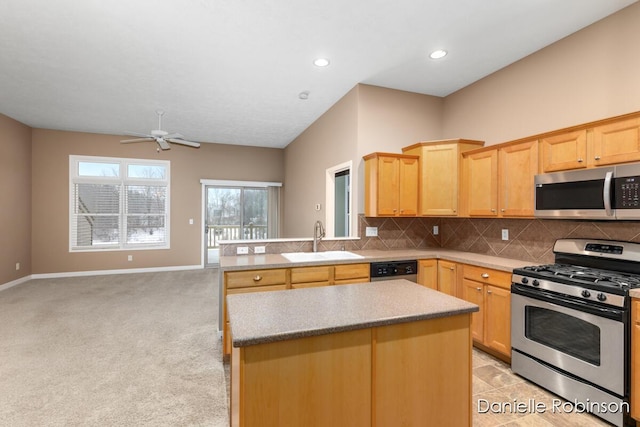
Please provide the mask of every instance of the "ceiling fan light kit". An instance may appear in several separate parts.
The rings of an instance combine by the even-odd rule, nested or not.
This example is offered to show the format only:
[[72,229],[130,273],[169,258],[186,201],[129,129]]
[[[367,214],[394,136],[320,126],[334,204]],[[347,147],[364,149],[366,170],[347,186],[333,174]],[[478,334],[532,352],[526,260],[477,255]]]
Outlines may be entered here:
[[148,134],[144,134],[132,132],[125,132],[125,135],[137,137],[132,139],[121,140],[120,143],[132,143],[148,141],[156,141],[160,149],[165,150],[171,149],[169,143],[173,143],[198,148],[200,147],[200,143],[187,140],[184,139],[184,136],[178,133],[169,133],[162,129],[162,116],[164,115],[164,111],[158,109],[156,112],[158,116],[158,129],[153,130]]

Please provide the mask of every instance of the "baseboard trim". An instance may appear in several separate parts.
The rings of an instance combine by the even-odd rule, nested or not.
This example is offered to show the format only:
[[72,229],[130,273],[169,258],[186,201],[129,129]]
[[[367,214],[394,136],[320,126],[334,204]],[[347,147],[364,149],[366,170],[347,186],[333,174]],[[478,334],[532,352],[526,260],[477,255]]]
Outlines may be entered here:
[[26,282],[32,279],[32,275],[29,275],[12,281],[4,284],[0,285],[0,291],[3,291],[10,288],[15,286]]
[[139,273],[160,272],[190,270],[201,269],[204,267],[200,265],[189,265],[185,266],[156,267],[146,268],[121,269],[107,270],[100,270],[56,273],[32,274],[31,279],[61,278],[70,277],[93,276],[102,275],[125,274]]

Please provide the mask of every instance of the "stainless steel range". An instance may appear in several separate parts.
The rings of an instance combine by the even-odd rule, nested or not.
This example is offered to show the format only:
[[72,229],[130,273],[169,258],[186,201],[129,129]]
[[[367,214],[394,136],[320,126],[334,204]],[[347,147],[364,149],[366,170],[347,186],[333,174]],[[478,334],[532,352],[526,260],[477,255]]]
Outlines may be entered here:
[[634,425],[629,416],[630,297],[629,290],[640,286],[640,244],[626,242],[580,239],[560,239],[554,244],[555,264],[525,267],[513,270],[511,294],[512,332],[512,370],[575,404],[578,410],[586,410],[617,426]]

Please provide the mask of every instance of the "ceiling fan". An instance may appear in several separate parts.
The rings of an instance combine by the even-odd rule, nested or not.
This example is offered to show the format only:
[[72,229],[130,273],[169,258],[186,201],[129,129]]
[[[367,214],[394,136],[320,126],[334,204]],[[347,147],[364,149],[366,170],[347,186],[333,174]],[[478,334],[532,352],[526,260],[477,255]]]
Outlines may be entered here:
[[162,117],[165,111],[157,110],[158,118],[158,129],[150,131],[150,134],[144,134],[132,132],[125,132],[124,134],[128,136],[134,136],[139,138],[121,140],[120,143],[131,143],[155,140],[161,150],[169,150],[170,147],[169,143],[173,143],[199,148],[201,143],[185,140],[183,135],[176,133],[169,133],[166,131],[162,130]]

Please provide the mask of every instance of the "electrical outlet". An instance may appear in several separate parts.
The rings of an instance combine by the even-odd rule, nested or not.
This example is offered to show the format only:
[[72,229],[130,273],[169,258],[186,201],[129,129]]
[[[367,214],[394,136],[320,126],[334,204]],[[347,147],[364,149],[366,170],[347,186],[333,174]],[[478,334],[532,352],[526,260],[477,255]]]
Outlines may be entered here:
[[240,255],[244,254],[248,254],[248,247],[246,246],[242,246],[244,247],[237,247],[237,254]]
[[436,225],[434,225],[433,228],[433,235],[438,235],[439,233],[439,227]]
[[189,219],[189,224],[192,225],[194,224],[194,219],[192,218]]
[[378,236],[378,228],[376,227],[366,227],[366,231],[365,233],[366,237],[374,237]]
[[133,260],[133,256],[132,255],[128,255],[128,261],[132,261]]
[[507,229],[502,229],[502,240],[506,241],[509,240],[509,230]]
[[17,262],[16,265],[16,270],[20,270],[20,262]]
[[255,246],[254,249],[254,253],[257,254],[264,254],[266,251],[266,247],[264,246]]

